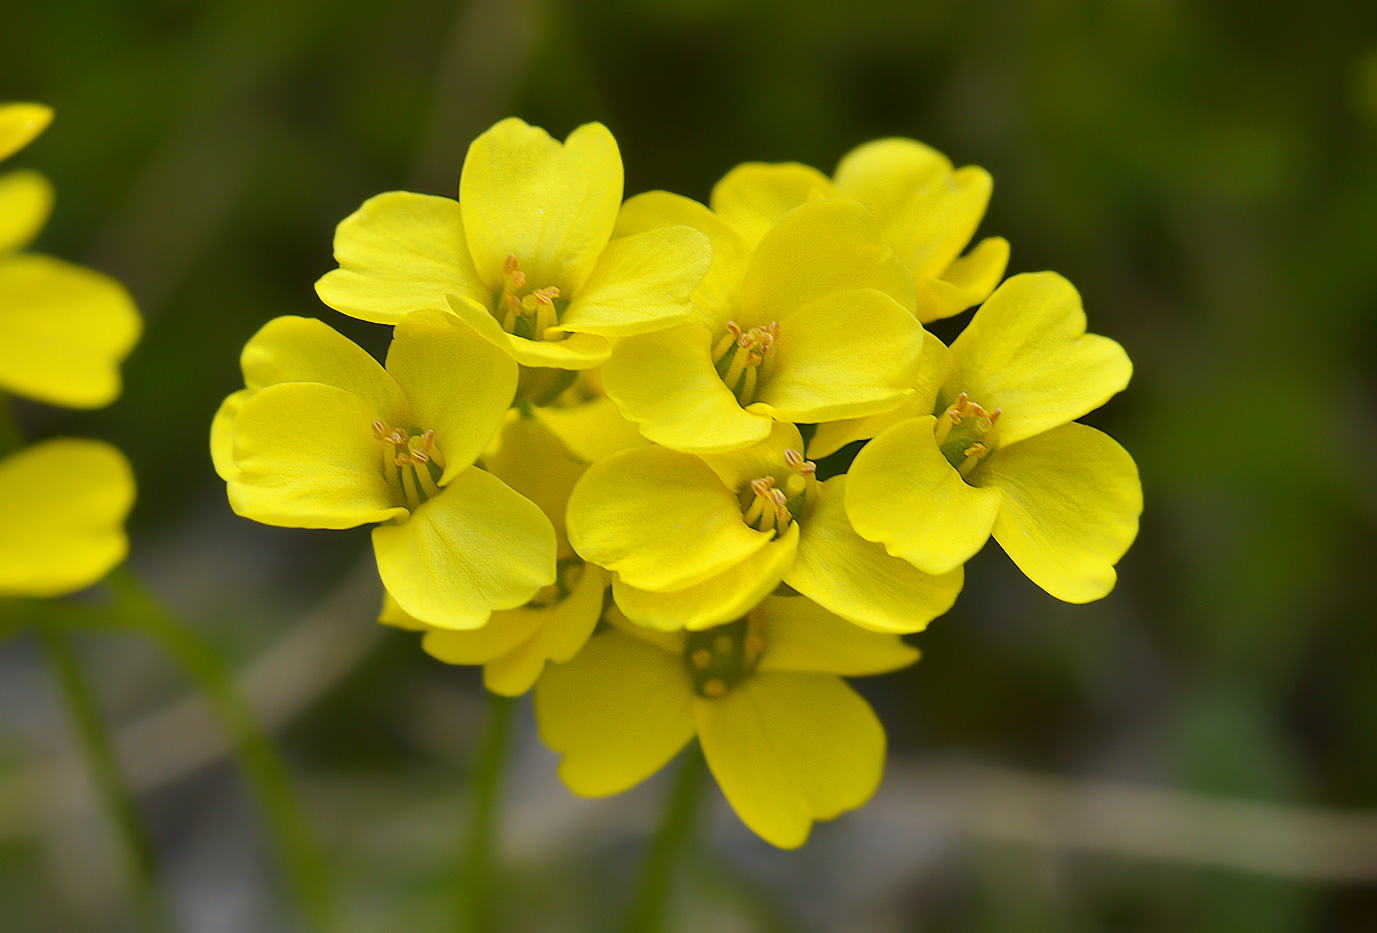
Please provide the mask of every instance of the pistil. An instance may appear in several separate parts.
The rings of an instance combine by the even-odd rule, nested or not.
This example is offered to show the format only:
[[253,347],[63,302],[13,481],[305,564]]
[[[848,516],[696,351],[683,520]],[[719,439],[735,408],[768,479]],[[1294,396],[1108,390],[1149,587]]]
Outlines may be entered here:
[[935,437],[942,453],[963,478],[968,476],[983,459],[997,446],[998,434],[996,424],[1002,412],[998,407],[989,413],[979,404],[971,401],[963,391],[951,406],[936,420]]
[[384,472],[392,484],[399,485],[408,508],[413,510],[432,497],[439,494],[438,478],[443,474],[444,459],[436,444],[434,430],[427,430],[418,434],[409,434],[401,428],[391,428],[379,419],[372,423],[373,437],[387,445],[383,448]]
[[736,321],[728,321],[727,326],[728,332],[719,339],[713,350],[714,365],[723,382],[743,406],[755,401],[760,378],[759,369],[769,358],[779,335],[779,326],[776,321],[764,326],[744,330]]
[[783,533],[796,518],[804,512],[816,492],[815,465],[796,450],[784,450],[780,481],[772,474],[753,479],[740,493],[744,523],[757,530],[774,532],[776,536]]

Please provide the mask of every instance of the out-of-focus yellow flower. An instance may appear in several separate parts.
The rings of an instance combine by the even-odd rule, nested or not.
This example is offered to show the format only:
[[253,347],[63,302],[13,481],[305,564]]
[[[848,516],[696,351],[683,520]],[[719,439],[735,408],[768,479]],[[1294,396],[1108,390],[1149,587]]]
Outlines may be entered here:
[[961,256],[983,217],[992,189],[992,179],[984,169],[971,165],[957,170],[943,154],[914,140],[890,138],[862,144],[841,159],[833,181],[811,167],[795,163],[774,164],[748,163],[733,170],[714,188],[710,206],[749,242],[758,241],[785,213],[810,200],[841,197],[861,202],[873,214],[885,243],[892,247],[917,280],[917,316],[923,323],[950,316],[983,301],[1001,279],[1008,261],[1009,245],[1002,237],[984,239],[967,255]]
[[[53,192],[47,180],[33,171],[19,171],[0,176],[0,390],[67,407],[92,408],[107,405],[118,396],[121,385],[118,366],[139,338],[142,322],[127,291],[117,282],[101,273],[51,257],[22,252],[43,227],[53,204]],[[52,111],[37,104],[11,104],[0,107],[0,157],[21,147],[46,126]]]
[[888,632],[914,632],[951,607],[964,579],[960,566],[935,575],[924,572],[855,534],[842,506],[847,480],[843,475],[819,484],[814,477],[814,465],[803,458],[800,434],[792,424],[776,423],[770,437],[759,445],[719,454],[693,455],[653,446],[622,451],[590,467],[573,490],[568,509],[568,532],[574,548],[583,558],[615,572],[614,595],[622,610],[637,623],[661,629],[703,629],[742,615],[783,582],[831,611],[862,626]]
[[226,398],[212,426],[211,453],[237,513],[264,523],[292,527],[345,528],[380,521],[372,539],[383,584],[407,613],[431,625],[464,629],[483,626],[492,610],[518,607],[555,580],[555,541],[552,526],[538,506],[474,464],[502,422],[516,388],[517,368],[507,355],[460,323],[422,312],[398,322],[384,368],[359,347],[317,320],[286,316],[269,322],[246,346],[241,359],[247,388]]
[[93,584],[124,559],[129,546],[123,525],[134,500],[134,479],[126,458],[116,449],[104,442],[63,438],[35,444],[0,462],[0,596],[51,597],[73,592]]
[[775,421],[809,423],[861,416],[893,407],[913,382],[925,333],[915,317],[914,279],[881,239],[867,211],[855,202],[837,199],[809,202],[785,214],[756,240],[746,240],[703,205],[667,192],[650,192],[627,201],[618,230],[653,232],[667,225],[692,225],[712,238],[714,262],[694,297],[694,318],[685,324],[619,341],[602,373],[607,392],[647,438],[672,449],[696,452],[724,451],[764,441]]
[[709,240],[694,229],[679,226],[612,238],[623,192],[623,170],[615,139],[601,123],[579,126],[562,145],[538,128],[511,117],[495,125],[471,144],[461,175],[459,200],[402,192],[378,194],[338,226],[334,253],[341,266],[317,282],[317,293],[330,307],[365,320],[392,324],[416,309],[452,312],[524,366],[583,370],[607,360],[613,338],[664,328],[688,314],[688,298],[711,261]]
[[620,793],[654,774],[697,735],[710,768],[732,808],[749,828],[776,846],[793,849],[804,843],[815,820],[828,820],[866,803],[881,780],[886,743],[883,729],[868,704],[840,678],[893,671],[917,661],[918,653],[895,636],[863,631],[802,598],[770,597],[740,620],[701,632],[664,633],[624,625],[597,636],[569,663],[550,667],[535,688],[535,709],[543,741],[563,756],[559,775],[575,794],[594,797]]
[[[527,692],[538,679],[547,661],[568,662],[588,641],[602,613],[609,576],[602,568],[583,562],[570,547],[565,532],[565,508],[573,486],[586,467],[534,416],[513,411],[494,445],[483,455],[482,466],[515,490],[540,506],[555,528],[557,544],[557,576],[554,583],[542,589],[525,606],[494,612],[486,625],[470,632],[429,628],[422,643],[425,650],[438,659],[453,664],[483,664],[484,685],[495,693],[514,696]],[[389,598],[380,621],[413,627]]]
[[936,366],[920,417],[901,418],[862,448],[850,467],[845,502],[847,513],[859,534],[923,569],[936,574],[965,563],[992,535],[1032,582],[1059,599],[1080,603],[1104,597],[1116,582],[1114,566],[1136,536],[1143,497],[1136,467],[1128,452],[1101,431],[1073,422],[1125,387],[1132,373],[1129,359],[1117,342],[1087,332],[1080,297],[1068,281],[1052,272],[1015,276],[996,289]]

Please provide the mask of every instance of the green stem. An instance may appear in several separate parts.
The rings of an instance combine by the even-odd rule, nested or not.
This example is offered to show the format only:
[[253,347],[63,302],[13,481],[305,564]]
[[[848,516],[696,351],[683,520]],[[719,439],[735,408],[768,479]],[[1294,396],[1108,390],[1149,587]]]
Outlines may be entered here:
[[136,909],[145,929],[157,929],[166,927],[166,916],[157,892],[153,849],[144,829],[132,797],[126,785],[96,700],[81,670],[79,662],[64,633],[57,627],[41,622],[34,627],[51,659],[98,796],[112,825],[122,840],[127,867],[135,894]]
[[637,895],[626,926],[627,933],[655,933],[664,929],[671,891],[678,867],[692,834],[695,818],[705,782],[706,763],[699,745],[695,742],[687,752],[667,798],[660,827],[646,854]]
[[116,595],[118,609],[137,627],[154,637],[204,692],[233,742],[248,785],[257,797],[285,867],[289,886],[310,929],[322,931],[334,928],[336,914],[326,862],[312,834],[287,769],[256,716],[239,693],[229,671],[216,651],[193,631],[165,611],[128,571],[120,567],[107,578],[106,584]]
[[493,895],[495,854],[495,833],[499,800],[515,699],[490,692],[487,730],[472,772],[469,820],[464,848],[461,856],[459,889],[461,896],[459,929],[465,933],[488,933],[494,926]]
[[10,397],[0,392],[0,457],[4,457],[16,452],[24,446],[24,438],[12,414]]

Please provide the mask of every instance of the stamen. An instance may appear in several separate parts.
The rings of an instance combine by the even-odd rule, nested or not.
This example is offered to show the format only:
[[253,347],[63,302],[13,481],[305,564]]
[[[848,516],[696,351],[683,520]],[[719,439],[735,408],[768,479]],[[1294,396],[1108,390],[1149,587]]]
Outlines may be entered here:
[[934,431],[935,438],[944,456],[963,477],[968,476],[984,458],[997,447],[998,433],[996,425],[1003,410],[998,408],[988,412],[979,404],[971,401],[967,393],[962,392],[938,419]]
[[743,406],[754,402],[759,383],[759,367],[766,362],[778,338],[779,324],[775,322],[745,331],[736,321],[727,321],[728,333],[720,337],[713,350],[714,365],[723,382],[736,396]]
[[561,296],[561,290],[553,285],[527,290],[529,283],[528,276],[519,267],[519,262],[515,254],[509,254],[503,264],[503,289],[494,302],[493,313],[508,333],[532,340],[542,340],[546,330],[558,324],[560,307],[555,303]]

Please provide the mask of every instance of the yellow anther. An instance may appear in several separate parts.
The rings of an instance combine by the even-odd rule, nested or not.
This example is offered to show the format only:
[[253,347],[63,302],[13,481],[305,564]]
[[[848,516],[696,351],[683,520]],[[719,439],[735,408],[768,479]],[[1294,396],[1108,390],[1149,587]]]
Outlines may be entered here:
[[519,268],[518,258],[513,254],[509,254],[506,258],[503,265],[504,276],[509,286],[514,290],[523,288],[526,283],[526,276]]
[[418,464],[427,464],[431,459],[424,449],[412,449],[410,452],[410,456],[413,461]]
[[816,464],[811,461],[806,460],[800,452],[792,449],[786,449],[784,452],[785,463],[793,469],[806,474],[814,474],[816,471]]
[[382,441],[388,439],[388,429],[385,423],[379,419],[372,422],[372,429],[375,439]]
[[763,652],[765,647],[765,643],[762,637],[756,634],[748,634],[744,641],[744,646],[747,653],[753,655],[757,655]]
[[725,681],[718,678],[713,678],[703,683],[702,692],[705,696],[712,698],[720,698],[726,695],[729,690],[728,686]]
[[691,660],[692,665],[700,670],[705,670],[711,665],[713,658],[713,653],[707,649],[700,649],[692,653]]
[[728,321],[726,325],[728,333],[719,338],[713,350],[714,366],[725,384],[736,396],[743,405],[750,404],[755,398],[760,376],[757,370],[766,360],[778,339],[780,325],[776,322],[746,330],[736,321]]

